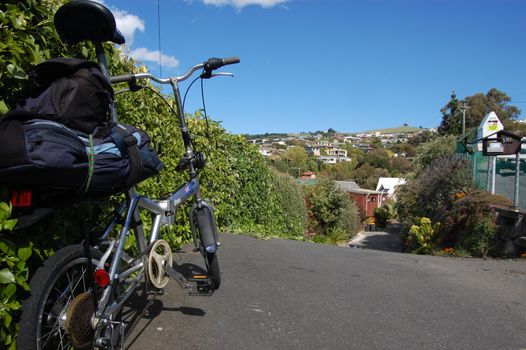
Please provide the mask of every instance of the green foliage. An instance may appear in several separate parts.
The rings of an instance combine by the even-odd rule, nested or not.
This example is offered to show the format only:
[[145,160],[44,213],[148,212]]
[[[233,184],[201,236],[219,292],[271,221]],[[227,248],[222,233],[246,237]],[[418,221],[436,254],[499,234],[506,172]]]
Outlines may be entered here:
[[516,106],[510,105],[511,99],[507,94],[497,89],[492,88],[485,94],[481,93],[477,93],[471,96],[466,97],[463,101],[459,101],[454,95],[442,110],[443,115],[443,119],[438,130],[439,134],[444,135],[460,135],[462,131],[462,113],[459,108],[460,104],[468,107],[465,116],[466,130],[478,127],[486,114],[491,111],[495,112],[508,131],[513,131],[515,126],[514,120],[520,115],[520,111]]
[[313,243],[326,244],[335,245],[345,243],[353,236],[346,231],[340,227],[334,227],[330,229],[326,234],[316,235],[312,238]]
[[374,213],[375,221],[376,225],[381,228],[385,228],[389,220],[392,218],[388,209],[383,207],[376,208],[374,209]]
[[412,225],[406,238],[406,246],[409,251],[413,253],[420,254],[428,254],[434,249],[436,238],[436,232],[440,225],[439,223],[433,224],[430,218],[422,217],[415,220],[415,224]]
[[456,137],[451,135],[447,136],[441,136],[434,139],[428,142],[422,144],[418,147],[416,152],[416,156],[413,162],[413,170],[416,175],[423,170],[431,163],[436,159],[445,156],[453,156],[456,151]]
[[500,228],[496,226],[495,217],[493,210],[493,206],[511,207],[511,201],[507,198],[502,196],[489,194],[489,192],[476,190],[468,193],[455,201],[450,210],[445,210],[438,216],[443,223],[439,233],[439,239],[437,243],[441,247],[454,247],[458,250],[464,250],[474,256],[485,257],[489,255],[494,256],[499,256],[502,252],[505,232]]
[[[14,314],[21,308],[17,292],[29,291],[29,287],[27,283],[28,273],[26,262],[32,254],[32,246],[19,247],[0,235],[0,335],[0,345],[4,348],[14,348],[14,343],[18,327],[15,320],[13,320]],[[16,220],[10,219],[11,207],[5,203],[0,203],[0,232],[7,230],[11,230],[16,224]]]
[[377,184],[380,177],[389,177],[389,171],[384,168],[375,167],[369,163],[365,163],[357,168],[354,173],[354,181],[362,188],[371,189],[375,189]]
[[62,44],[52,24],[53,20],[52,15],[65,0],[5,0],[0,5],[0,51],[1,55],[0,62],[0,114],[4,113],[15,105],[18,99],[25,89],[29,71],[37,64],[47,59],[61,55],[76,54],[82,55],[82,48],[79,44],[69,49]]
[[[219,229],[237,232],[247,232],[257,235],[279,235],[292,238],[302,238],[305,230],[306,209],[302,192],[290,177],[277,174],[271,171],[258,151],[246,143],[243,137],[229,134],[216,122],[205,123],[200,110],[188,119],[189,130],[195,137],[196,148],[206,153],[208,164],[200,178],[204,197],[215,205]],[[53,26],[53,15],[64,0],[7,0],[0,4],[0,113],[12,108],[25,93],[28,73],[35,65],[49,58],[60,56],[71,56],[94,59],[94,47],[89,43],[82,43],[72,46],[65,46],[60,40]],[[0,347],[12,346],[16,331],[16,311],[27,286],[28,275],[59,247],[79,240],[100,214],[109,209],[89,205],[68,207],[59,215],[28,232],[15,235],[1,233],[0,278],[2,285],[0,309]],[[148,132],[166,167],[158,176],[149,179],[138,185],[138,191],[155,198],[161,198],[187,180],[186,175],[177,173],[175,167],[184,152],[177,118],[171,114],[167,105],[148,89],[137,92],[118,95],[116,103],[121,122],[134,125]],[[114,75],[145,71],[130,58],[125,56],[111,44],[105,44],[110,74]],[[189,207],[181,207],[177,214],[175,227],[165,232],[164,237],[174,246],[179,246],[191,237],[187,216]],[[7,230],[13,227],[15,222],[9,219],[10,207],[0,203],[0,228]],[[150,217],[143,217],[146,230],[151,224]],[[130,247],[134,242],[131,237],[125,244]],[[173,107],[173,99],[168,101]]]
[[347,197],[347,195],[338,189],[333,180],[323,179],[313,186],[305,186],[304,189],[306,194],[306,198],[309,218],[309,231],[317,235],[340,235],[342,231],[348,239],[355,234],[359,223],[359,215],[358,210],[354,202]]
[[411,225],[417,217],[426,217],[433,218],[443,210],[449,209],[459,193],[467,193],[471,186],[471,174],[469,164],[465,159],[454,156],[443,156],[434,160],[417,176],[409,181],[397,191],[397,201],[396,208],[401,222],[407,227]]
[[307,163],[308,155],[306,151],[303,147],[295,146],[294,146],[290,148],[284,153],[284,157],[288,162],[291,167],[295,167],[305,169]]
[[321,176],[327,177],[331,179],[336,181],[343,180],[349,180],[354,178],[354,172],[356,168],[356,161],[352,161],[350,162],[341,162],[334,164],[327,164],[321,174]]

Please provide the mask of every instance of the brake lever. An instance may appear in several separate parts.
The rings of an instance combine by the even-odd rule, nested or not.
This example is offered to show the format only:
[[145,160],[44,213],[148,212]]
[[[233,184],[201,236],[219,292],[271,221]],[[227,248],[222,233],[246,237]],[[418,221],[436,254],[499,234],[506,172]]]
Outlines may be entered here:
[[233,73],[225,72],[219,72],[211,74],[211,77],[223,76],[234,77],[234,74]]

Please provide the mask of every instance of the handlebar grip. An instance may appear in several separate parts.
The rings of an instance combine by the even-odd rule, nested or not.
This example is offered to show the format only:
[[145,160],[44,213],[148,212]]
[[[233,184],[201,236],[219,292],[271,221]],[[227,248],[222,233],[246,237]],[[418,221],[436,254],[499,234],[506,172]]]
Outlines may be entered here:
[[124,82],[129,82],[133,80],[134,79],[134,75],[132,74],[128,74],[126,75],[122,75],[110,77],[110,81],[112,84]]
[[224,58],[223,60],[223,64],[226,65],[235,64],[240,63],[240,58],[238,57],[230,57],[228,58]]
[[224,58],[226,59],[218,58],[211,58],[209,59],[205,62],[203,64],[206,71],[210,72],[219,68],[225,65],[234,64],[239,63],[240,61],[239,57],[232,57],[228,58]]

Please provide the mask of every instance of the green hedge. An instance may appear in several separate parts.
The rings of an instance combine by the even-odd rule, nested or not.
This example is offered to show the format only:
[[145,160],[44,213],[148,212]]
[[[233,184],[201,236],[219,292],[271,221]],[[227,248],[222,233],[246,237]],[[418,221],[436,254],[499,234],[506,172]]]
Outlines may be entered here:
[[[218,122],[210,122],[208,129],[199,110],[188,121],[190,131],[194,136],[198,150],[205,151],[208,161],[202,177],[203,196],[215,205],[220,230],[249,233],[259,236],[279,236],[302,238],[305,230],[306,210],[302,192],[290,178],[272,172],[267,166],[262,156],[240,136],[232,135],[225,131]],[[0,282],[2,289],[0,293],[0,348],[11,347],[16,336],[16,318],[19,307],[19,301],[27,292],[27,278],[42,261],[62,245],[79,240],[86,226],[93,222],[100,212],[109,210],[91,205],[73,206],[66,209],[53,219],[49,220],[28,232],[13,234],[8,230],[14,223],[9,219],[10,207],[0,204]],[[68,47],[62,43],[53,27],[53,14],[65,0],[8,0],[0,3],[0,110],[0,114],[13,107],[26,90],[28,73],[35,64],[56,56],[79,57],[93,59],[95,55],[92,45],[87,42]],[[184,182],[186,175],[175,172],[175,167],[183,153],[182,142],[177,120],[170,113],[165,103],[148,90],[142,90],[138,92],[118,95],[117,106],[121,122],[135,125],[148,132],[166,167],[160,175],[147,180],[138,185],[138,190],[153,197],[162,197]],[[145,69],[110,44],[105,44],[110,74],[114,75],[141,71]],[[188,207],[178,211],[176,226],[165,232],[165,238],[176,247],[190,239],[189,225],[185,217]]]

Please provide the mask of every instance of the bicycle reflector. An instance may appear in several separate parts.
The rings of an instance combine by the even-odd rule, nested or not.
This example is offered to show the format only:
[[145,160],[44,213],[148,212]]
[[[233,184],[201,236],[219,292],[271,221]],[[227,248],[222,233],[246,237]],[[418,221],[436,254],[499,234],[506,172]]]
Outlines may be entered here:
[[110,281],[109,274],[103,269],[99,269],[94,272],[94,280],[95,284],[101,288],[104,288],[109,285]]
[[12,190],[11,192],[11,196],[10,201],[12,206],[16,208],[26,208],[31,206],[32,202],[32,192],[33,191],[25,189],[27,190]]

